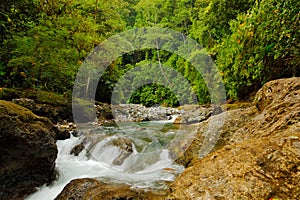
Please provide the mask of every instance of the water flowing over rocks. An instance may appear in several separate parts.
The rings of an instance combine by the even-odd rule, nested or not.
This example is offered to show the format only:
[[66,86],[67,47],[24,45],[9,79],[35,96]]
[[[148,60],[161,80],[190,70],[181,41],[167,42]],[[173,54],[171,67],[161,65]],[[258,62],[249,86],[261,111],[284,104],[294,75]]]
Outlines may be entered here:
[[[166,199],[170,200],[199,199],[300,199],[300,78],[279,79],[266,83],[256,94],[254,103],[228,104],[220,106],[202,106],[186,105],[176,109],[172,108],[156,107],[147,108],[143,106],[130,104],[126,105],[113,106],[99,103],[95,105],[99,125],[110,125],[121,122],[137,122],[155,120],[169,120],[174,116],[180,116],[175,121],[182,128],[181,135],[188,134],[193,131],[190,137],[176,137],[171,145],[166,145],[164,141],[173,137],[172,132],[161,132],[157,140],[145,140],[144,136],[153,136],[144,128],[137,129],[128,125],[124,125],[125,134],[121,133],[116,134],[112,131],[117,126],[97,126],[90,129],[89,123],[86,128],[73,131],[72,144],[68,144],[67,140],[57,142],[67,146],[64,156],[68,155],[69,160],[99,162],[116,170],[108,176],[89,176],[93,177],[101,177],[101,181],[96,179],[75,179],[68,184],[56,199]],[[55,140],[60,138],[64,139],[68,137],[65,133],[74,129],[75,125],[64,121],[57,128],[53,128],[53,124],[45,118],[37,116],[25,108],[6,101],[0,101],[0,176],[0,199],[9,199],[22,197],[32,191],[34,187],[51,182],[55,176],[54,169],[54,163],[57,153]],[[128,178],[134,175],[148,176],[139,172],[154,168],[159,161],[163,167],[165,161],[172,166],[160,169],[155,181],[164,181],[168,184],[176,178],[167,191],[163,189],[146,191],[133,188],[120,182],[125,182],[129,184]],[[34,100],[22,99],[15,102],[30,108],[37,108]],[[208,139],[204,146],[205,139],[219,130],[218,142]],[[177,158],[175,162],[186,167],[183,173],[177,177],[184,169],[178,170],[180,165],[174,165],[171,158]],[[211,153],[207,154],[205,146],[214,146]],[[218,124],[225,118],[224,126],[218,128]],[[145,181],[139,177],[135,177],[134,181]],[[64,132],[57,133],[63,126]],[[159,141],[166,146],[161,147]],[[62,161],[68,157],[60,157]],[[121,181],[117,177],[125,177]],[[209,130],[209,126],[215,127]],[[70,181],[70,177],[64,184]],[[181,149],[186,151],[177,151]]]
[[46,183],[50,183],[55,177],[55,173],[54,169],[55,165],[55,160],[57,156],[57,148],[55,143],[56,133],[51,122],[46,118],[37,116],[27,109],[11,102],[0,100],[0,199],[12,199],[19,198],[33,191],[35,187],[40,186]]
[[[257,93],[253,105],[247,108],[232,110],[211,117],[207,120],[199,124],[198,133],[191,145],[177,162],[190,166],[175,181],[171,186],[168,199],[269,199],[273,198],[286,199],[300,199],[300,82],[300,78],[290,78],[277,80],[266,83]],[[220,137],[212,153],[202,159],[199,153],[203,141],[206,128],[209,122],[213,123],[218,121],[226,113],[226,121],[220,133]]]
[[117,158],[114,159],[113,162],[114,165],[122,165],[125,159],[128,158],[129,155],[133,153],[133,148],[132,141],[126,138],[119,138],[117,139],[112,141],[112,145],[113,145],[120,149],[120,153]]
[[[133,145],[131,140],[126,138],[114,138],[107,142],[103,148],[106,148],[110,146],[118,149],[119,153],[113,160],[112,163],[114,165],[122,165],[125,159],[133,153]],[[84,137],[80,144],[75,145],[71,150],[70,154],[73,155],[77,156],[85,149],[88,156],[89,157],[91,156],[90,153],[91,152],[97,148],[98,143],[99,143],[110,136],[108,135],[103,135],[97,134],[99,135],[88,135]],[[94,157],[98,157],[97,155],[93,154]]]

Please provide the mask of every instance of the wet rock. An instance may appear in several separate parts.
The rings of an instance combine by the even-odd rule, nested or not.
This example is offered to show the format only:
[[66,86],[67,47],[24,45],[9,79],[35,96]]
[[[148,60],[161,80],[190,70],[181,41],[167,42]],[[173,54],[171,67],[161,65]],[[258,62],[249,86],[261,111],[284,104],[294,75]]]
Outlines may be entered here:
[[114,119],[114,117],[112,113],[111,107],[112,106],[106,103],[100,103],[98,102],[95,106],[96,110],[96,114],[98,119],[98,124],[101,125],[113,125],[115,124]]
[[72,155],[78,156],[83,150],[85,147],[83,143],[81,143],[73,147],[70,153]]
[[132,141],[126,138],[119,138],[115,140],[113,140],[112,145],[113,145],[117,147],[121,150],[120,154],[113,160],[113,164],[116,165],[122,165],[125,159],[133,153],[133,148]]
[[0,199],[12,199],[19,198],[35,190],[34,188],[50,182],[54,179],[55,175],[54,166],[55,168],[55,160],[57,156],[57,148],[55,142],[55,137],[56,133],[53,130],[53,125],[47,118],[39,117],[26,108],[10,102],[0,100]]
[[70,133],[71,132],[66,129],[61,129],[56,126],[54,126],[52,130],[55,132],[55,139],[58,140],[62,140],[69,139],[71,135]]
[[85,179],[76,179],[71,181],[55,199],[56,200],[63,200],[67,199],[80,200],[96,199],[115,200],[124,200],[128,199],[143,200],[161,200],[165,199],[166,193],[165,191],[156,191],[150,190],[146,191],[139,189],[130,188],[130,186],[125,184],[115,183],[108,184],[102,181],[99,181],[95,179],[83,178]]
[[77,130],[73,130],[72,132],[71,130],[71,133],[74,137],[78,137],[79,136],[79,132]]

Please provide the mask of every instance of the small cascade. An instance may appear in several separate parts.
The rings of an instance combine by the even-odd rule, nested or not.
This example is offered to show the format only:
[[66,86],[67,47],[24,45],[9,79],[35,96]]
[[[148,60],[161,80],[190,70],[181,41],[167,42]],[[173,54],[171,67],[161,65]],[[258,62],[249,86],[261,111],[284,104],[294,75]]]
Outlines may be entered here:
[[[37,192],[28,197],[27,200],[54,199],[62,190],[67,183],[74,179],[81,178],[87,178],[108,179],[114,182],[119,182],[126,183],[134,187],[147,188],[165,188],[165,181],[173,181],[176,175],[182,172],[184,167],[174,164],[172,159],[170,158],[169,151],[166,147],[165,141],[174,139],[174,130],[166,131],[163,133],[155,129],[156,124],[160,127],[162,122],[152,124],[147,127],[146,124],[140,124],[142,128],[133,130],[132,126],[128,126],[128,132],[126,133],[116,127],[108,127],[89,134],[78,137],[72,137],[69,139],[61,141],[57,141],[57,146],[59,151],[56,163],[56,169],[58,173],[57,179],[49,186],[43,186],[39,188]],[[83,149],[77,156],[69,154],[75,146],[81,144],[85,145]],[[157,131],[153,134],[153,128]],[[149,132],[149,127],[152,129]]]

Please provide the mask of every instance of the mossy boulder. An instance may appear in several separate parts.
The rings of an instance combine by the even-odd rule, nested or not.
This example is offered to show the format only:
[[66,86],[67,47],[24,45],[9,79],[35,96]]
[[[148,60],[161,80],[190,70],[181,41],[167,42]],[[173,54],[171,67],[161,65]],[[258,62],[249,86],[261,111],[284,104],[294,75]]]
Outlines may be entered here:
[[0,99],[9,101],[13,101],[13,102],[29,109],[34,113],[40,116],[43,116],[48,118],[54,123],[65,121],[73,121],[72,111],[71,100],[58,94],[51,92],[43,91],[28,89],[25,90],[12,88],[0,88]]
[[19,198],[33,191],[35,187],[40,186],[46,183],[50,183],[55,178],[55,160],[57,156],[57,148],[55,142],[56,133],[53,129],[53,124],[46,118],[37,116],[27,109],[11,102],[0,100],[0,199],[12,199]]
[[5,100],[11,100],[15,98],[18,98],[20,96],[20,92],[16,89],[12,88],[0,88],[0,99]]
[[64,105],[69,103],[68,99],[64,97],[61,95],[51,92],[37,90],[29,89],[24,90],[16,88],[0,88],[0,99],[5,100],[9,100],[9,101],[16,98],[26,98],[34,100],[37,103],[41,104],[60,105]]

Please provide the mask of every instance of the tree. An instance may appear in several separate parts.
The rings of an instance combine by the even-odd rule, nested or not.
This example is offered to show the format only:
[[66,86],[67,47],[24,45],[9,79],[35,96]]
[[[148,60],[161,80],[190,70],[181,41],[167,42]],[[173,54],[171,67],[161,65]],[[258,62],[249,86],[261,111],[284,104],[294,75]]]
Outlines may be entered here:
[[231,22],[231,32],[233,33],[224,40],[218,53],[217,63],[223,74],[229,96],[234,99],[241,98],[246,98],[261,87],[266,82],[277,78],[290,77],[300,75],[299,67],[300,61],[300,52],[299,44],[300,34],[299,30],[300,24],[299,18],[300,14],[299,10],[300,2],[295,0],[265,0],[257,3],[247,14],[240,14],[237,19]]
[[68,0],[61,0],[45,1],[39,0],[36,5],[40,12],[35,23],[30,22],[30,28],[24,32],[22,36],[16,34],[9,40],[13,47],[9,53],[10,57],[5,70],[12,86],[25,87],[31,87],[63,93],[67,91],[71,92],[75,76],[79,67],[91,50],[107,37],[117,31],[124,29],[125,25],[121,15],[117,12],[126,4],[120,0],[115,0],[108,3],[104,3],[96,1]]
[[192,37],[199,41],[201,45],[210,50],[212,54],[214,54],[216,45],[220,43],[224,37],[231,34],[229,22],[232,20],[236,19],[237,15],[241,13],[246,13],[253,5],[255,1],[253,0],[241,0],[237,1],[233,0],[196,0],[194,10],[191,19],[193,23],[191,28],[191,32]]

